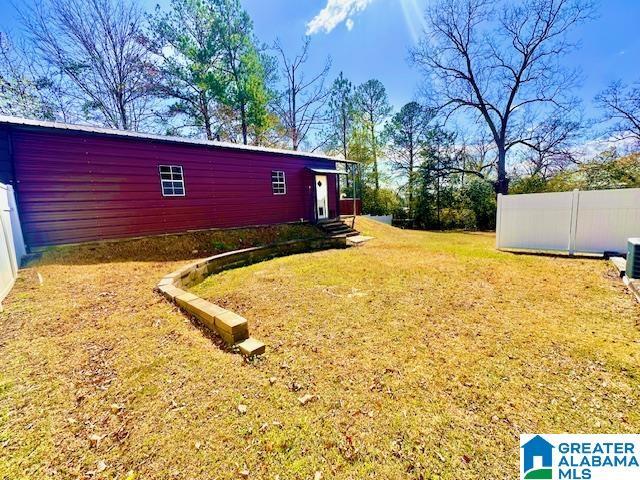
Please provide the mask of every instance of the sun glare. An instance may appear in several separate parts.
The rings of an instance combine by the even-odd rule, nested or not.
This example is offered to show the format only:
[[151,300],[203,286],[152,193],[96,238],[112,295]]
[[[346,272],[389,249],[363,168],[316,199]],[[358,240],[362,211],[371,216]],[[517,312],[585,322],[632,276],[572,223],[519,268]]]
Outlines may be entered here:
[[424,0],[400,0],[406,24],[414,43],[418,43],[419,40],[425,28],[424,14],[425,2]]

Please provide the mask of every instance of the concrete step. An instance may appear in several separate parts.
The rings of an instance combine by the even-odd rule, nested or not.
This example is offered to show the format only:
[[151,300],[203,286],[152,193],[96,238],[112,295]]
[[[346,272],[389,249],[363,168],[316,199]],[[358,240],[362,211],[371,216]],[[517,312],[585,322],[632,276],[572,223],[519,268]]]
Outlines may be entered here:
[[322,222],[318,223],[318,227],[320,228],[331,237],[350,237],[354,236],[359,235],[359,232],[355,230],[340,220],[329,220],[331,221]]
[[319,221],[317,225],[322,228],[322,227],[334,225],[344,223],[340,220],[334,219],[335,220]]
[[338,223],[326,225],[323,225],[321,228],[325,230],[329,230],[336,229],[340,228],[347,227],[347,225],[341,222]]
[[359,234],[350,238],[349,237],[348,243],[354,246],[358,246],[363,244],[373,239],[373,237],[359,235]]
[[335,238],[350,237],[358,236],[361,234],[358,232],[353,230],[348,232],[331,235],[331,237]]
[[336,228],[328,230],[327,231],[327,232],[332,233],[344,233],[352,230],[351,228],[345,225]]

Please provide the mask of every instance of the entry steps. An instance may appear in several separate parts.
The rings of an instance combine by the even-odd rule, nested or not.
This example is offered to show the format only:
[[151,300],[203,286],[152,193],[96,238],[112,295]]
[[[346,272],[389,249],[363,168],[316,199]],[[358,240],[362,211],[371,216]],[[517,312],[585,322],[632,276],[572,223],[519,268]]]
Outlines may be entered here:
[[359,235],[358,231],[352,228],[341,220],[339,219],[331,219],[333,220],[322,221],[317,224],[318,227],[325,232],[328,236],[333,237],[350,237],[354,236]]

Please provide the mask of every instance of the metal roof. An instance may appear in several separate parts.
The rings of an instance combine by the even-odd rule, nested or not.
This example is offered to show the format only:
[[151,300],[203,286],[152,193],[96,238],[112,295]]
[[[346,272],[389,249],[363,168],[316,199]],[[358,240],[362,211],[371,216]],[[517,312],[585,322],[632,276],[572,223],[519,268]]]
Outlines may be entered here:
[[333,169],[329,169],[315,168],[307,167],[307,169],[315,173],[324,174],[337,174],[348,175],[348,172],[343,171],[341,170]]
[[256,146],[182,137],[161,135],[138,132],[85,125],[68,124],[66,123],[35,120],[17,117],[0,115],[0,124],[19,126],[34,127],[97,134],[120,137],[139,139],[144,139],[164,142],[231,149],[243,151],[256,152],[271,153],[318,159],[344,163],[359,163],[354,161],[337,158],[326,155],[314,153]]

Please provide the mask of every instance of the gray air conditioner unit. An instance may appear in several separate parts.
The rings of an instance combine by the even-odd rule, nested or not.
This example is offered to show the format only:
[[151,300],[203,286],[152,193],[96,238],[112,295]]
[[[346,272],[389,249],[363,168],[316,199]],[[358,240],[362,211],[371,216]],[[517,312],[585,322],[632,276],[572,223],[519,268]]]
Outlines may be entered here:
[[626,276],[629,278],[640,279],[640,238],[629,238],[628,241],[628,248],[626,270]]

